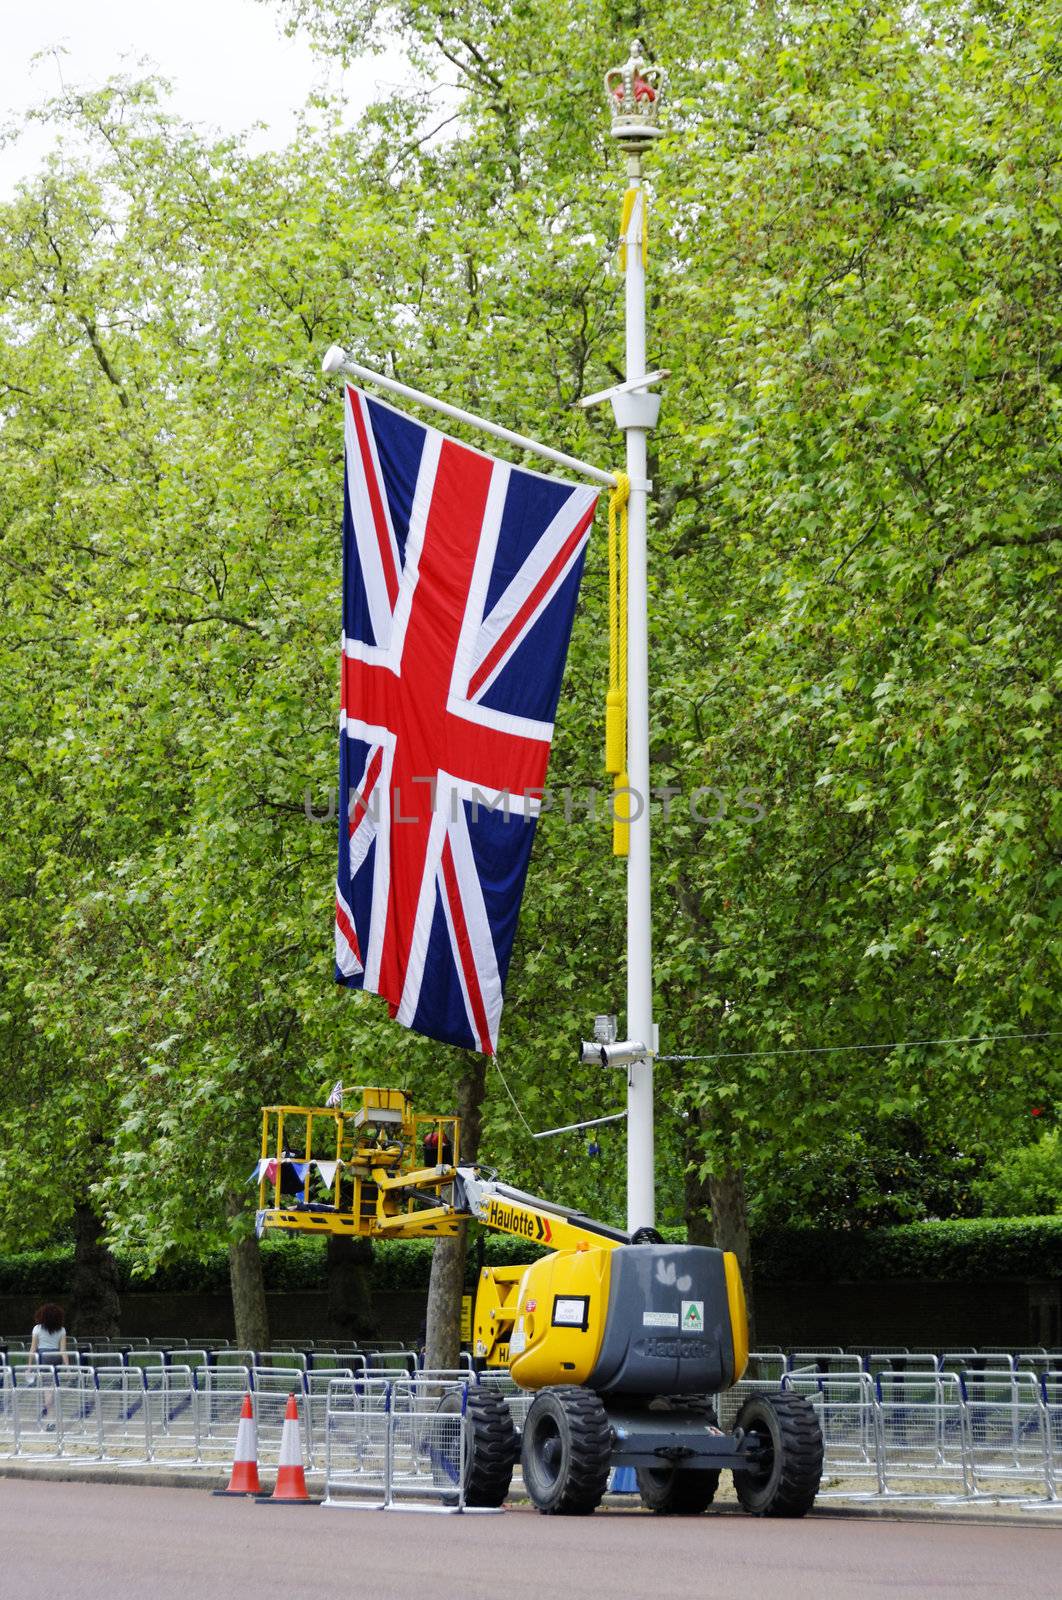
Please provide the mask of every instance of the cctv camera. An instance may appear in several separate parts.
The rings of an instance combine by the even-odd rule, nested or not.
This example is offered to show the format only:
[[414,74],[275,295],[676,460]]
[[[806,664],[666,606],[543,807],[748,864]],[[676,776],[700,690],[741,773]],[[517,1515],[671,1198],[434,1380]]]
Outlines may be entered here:
[[624,1040],[606,1044],[583,1041],[580,1060],[584,1063],[596,1063],[604,1067],[625,1067],[642,1060],[650,1054],[644,1042]]

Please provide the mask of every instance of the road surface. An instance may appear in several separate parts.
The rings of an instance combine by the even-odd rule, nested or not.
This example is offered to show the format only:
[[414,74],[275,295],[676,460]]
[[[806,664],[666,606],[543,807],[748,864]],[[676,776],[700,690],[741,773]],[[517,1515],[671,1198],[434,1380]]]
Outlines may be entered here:
[[587,1519],[544,1518],[527,1507],[479,1516],[423,1515],[267,1505],[215,1498],[193,1490],[99,1484],[31,1482],[0,1478],[0,1590],[5,1596],[58,1595],[70,1600],[258,1600],[274,1594],[297,1600],[624,1600],[876,1600],[880,1597],[991,1600],[1062,1594],[1062,1527],[965,1524],[819,1517],[788,1524],[727,1515],[665,1520],[634,1511],[604,1510]]

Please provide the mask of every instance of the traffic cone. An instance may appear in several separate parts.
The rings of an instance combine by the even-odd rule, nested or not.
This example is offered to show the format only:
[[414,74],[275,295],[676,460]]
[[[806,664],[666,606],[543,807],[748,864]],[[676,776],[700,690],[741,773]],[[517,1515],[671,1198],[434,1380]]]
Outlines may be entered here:
[[251,1398],[249,1392],[244,1399],[237,1435],[231,1477],[226,1489],[213,1491],[217,1495],[254,1496],[261,1493],[257,1464],[257,1438]]
[[308,1496],[303,1465],[297,1402],[294,1394],[289,1394],[281,1438],[278,1472],[274,1491],[271,1496],[260,1496],[257,1503],[318,1504]]

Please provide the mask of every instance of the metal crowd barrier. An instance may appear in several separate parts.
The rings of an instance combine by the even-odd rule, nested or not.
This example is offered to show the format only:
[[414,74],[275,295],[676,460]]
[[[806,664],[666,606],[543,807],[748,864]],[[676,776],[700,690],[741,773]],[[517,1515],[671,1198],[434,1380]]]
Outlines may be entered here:
[[251,1370],[251,1389],[259,1452],[269,1454],[278,1452],[289,1395],[294,1395],[297,1403],[301,1438],[306,1439],[310,1430],[310,1420],[302,1370],[255,1366]]
[[830,1472],[849,1480],[873,1479],[876,1493],[883,1490],[882,1469],[874,1402],[874,1384],[869,1374],[861,1370],[835,1370],[813,1375],[801,1369],[785,1375],[781,1385],[806,1397],[815,1410],[823,1436],[825,1456]]
[[200,1410],[193,1369],[187,1365],[171,1364],[145,1372],[150,1455],[153,1461],[165,1461],[171,1465],[195,1465],[202,1460],[200,1445]]
[[231,1460],[244,1398],[251,1388],[250,1368],[245,1366],[210,1366],[194,1368],[194,1374],[199,1436],[199,1460],[214,1464]]
[[[452,1397],[478,1383],[504,1396],[520,1429],[532,1396],[504,1373],[437,1372],[366,1366],[362,1353],[318,1351],[307,1365],[278,1366],[237,1350],[219,1351],[220,1363],[168,1341],[164,1350],[72,1351],[70,1366],[38,1367],[14,1349],[0,1366],[0,1457],[65,1458],[126,1463],[157,1461],[217,1468],[231,1462],[244,1396],[250,1393],[257,1418],[260,1459],[276,1458],[288,1394],[297,1398],[308,1466],[326,1470],[332,1501],[391,1505],[410,1497],[450,1504],[454,1496],[455,1428]],[[786,1388],[806,1396],[819,1417],[825,1443],[824,1495],[848,1498],[1001,1499],[1062,1508],[1062,1356],[1039,1350],[1020,1354],[948,1352],[943,1361],[927,1352],[866,1352],[862,1362],[841,1350],[755,1353],[742,1382],[718,1398],[720,1422],[729,1428],[749,1393]]]
[[520,1388],[506,1371],[485,1371],[478,1376],[480,1385],[500,1395],[506,1400],[515,1426],[518,1432],[522,1432],[529,1407],[534,1397],[533,1392]]
[[892,1496],[966,1498],[971,1492],[962,1389],[957,1373],[901,1370],[880,1372],[875,1379],[876,1414],[881,1462],[881,1493]]
[[465,1448],[467,1397],[476,1380],[468,1374],[421,1373],[404,1377],[391,1375],[331,1381],[328,1394],[325,1443],[325,1505],[330,1507],[455,1512],[465,1511]]
[[972,1489],[975,1495],[995,1496],[1018,1485],[1028,1489],[1043,1482],[1046,1495],[1053,1497],[1054,1481],[1050,1433],[1043,1391],[1034,1374],[1008,1370],[967,1373],[960,1380],[963,1386]]

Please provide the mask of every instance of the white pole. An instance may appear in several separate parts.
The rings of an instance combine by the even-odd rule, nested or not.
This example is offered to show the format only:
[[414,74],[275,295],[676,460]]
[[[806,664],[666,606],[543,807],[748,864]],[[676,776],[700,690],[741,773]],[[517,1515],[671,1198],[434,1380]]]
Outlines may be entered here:
[[[617,423],[625,429],[627,470],[630,479],[628,569],[627,768],[632,797],[628,867],[627,928],[627,1037],[653,1044],[652,945],[649,800],[650,796],[648,656],[647,517],[649,485],[647,479],[647,437],[659,409],[659,397],[643,392],[617,396],[614,405]],[[628,1068],[627,1231],[655,1224],[653,1067],[651,1055]],[[640,151],[627,150],[628,184],[636,193],[626,235],[625,316],[626,320],[626,376],[629,382],[646,374],[645,281],[642,247],[645,224]]]
[[516,432],[361,365],[351,360],[340,346],[332,345],[321,362],[324,373],[342,372],[371,383],[389,392],[432,409],[448,417],[475,427],[520,449],[533,453],[550,462],[580,473],[605,486],[616,487],[615,475]]

